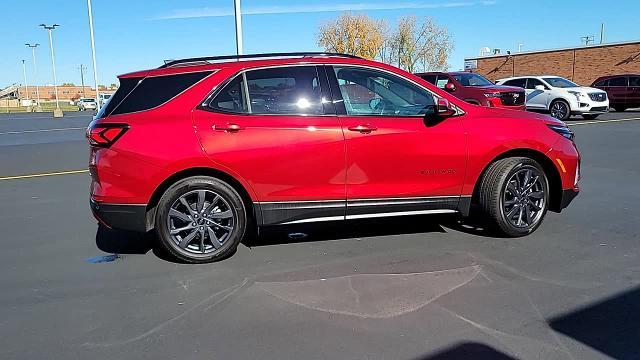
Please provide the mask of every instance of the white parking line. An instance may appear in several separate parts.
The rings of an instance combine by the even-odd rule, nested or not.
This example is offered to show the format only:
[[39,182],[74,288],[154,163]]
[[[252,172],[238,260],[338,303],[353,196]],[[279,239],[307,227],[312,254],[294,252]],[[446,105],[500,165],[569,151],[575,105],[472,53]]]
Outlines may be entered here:
[[0,181],[9,180],[26,179],[44,177],[54,176],[67,175],[73,174],[86,173],[90,171],[87,169],[80,169],[82,170],[77,170],[63,171],[44,173],[32,174],[22,175],[6,176],[0,177]]
[[25,130],[16,131],[0,132],[0,135],[4,135],[19,134],[27,133],[48,132],[61,131],[80,130],[84,130],[87,128],[83,127],[72,127],[68,128],[61,128],[47,129]]
[[603,120],[599,120],[580,122],[570,123],[567,125],[571,126],[582,125],[599,124],[603,123],[620,122],[629,121],[640,120],[640,116],[639,118],[631,118],[619,119]]

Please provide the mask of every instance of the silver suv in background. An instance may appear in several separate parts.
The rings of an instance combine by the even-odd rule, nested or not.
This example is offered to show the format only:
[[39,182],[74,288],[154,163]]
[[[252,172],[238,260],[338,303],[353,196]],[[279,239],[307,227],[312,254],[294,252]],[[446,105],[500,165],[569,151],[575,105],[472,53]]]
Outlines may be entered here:
[[97,108],[97,104],[95,99],[93,98],[82,98],[77,101],[76,105],[78,106],[78,111],[94,110]]
[[523,76],[500,79],[496,83],[500,85],[514,86],[524,88],[526,95],[526,106],[527,110],[533,110],[549,112],[554,117],[561,120],[566,120],[572,115],[580,115],[586,119],[594,119],[598,116],[609,111],[609,100],[606,92],[599,89],[588,87],[583,87],[572,82],[564,78],[556,76]]

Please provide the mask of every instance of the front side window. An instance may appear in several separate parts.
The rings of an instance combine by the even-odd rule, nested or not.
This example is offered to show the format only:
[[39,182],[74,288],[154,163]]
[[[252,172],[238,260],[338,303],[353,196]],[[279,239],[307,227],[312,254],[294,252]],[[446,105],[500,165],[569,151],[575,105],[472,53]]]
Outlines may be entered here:
[[429,92],[414,84],[401,78],[385,72],[369,69],[353,67],[334,67],[334,69],[347,114],[352,116],[363,115],[396,116],[407,116],[424,115],[434,108],[434,96]]
[[[530,78],[527,80],[526,89],[530,89],[535,90],[537,85],[538,87],[539,85],[544,86],[544,84],[539,80],[534,78]],[[546,89],[546,86],[545,87]]]
[[625,77],[614,77],[616,78],[611,78],[609,81],[609,86],[617,86],[624,87],[628,86],[627,78]]
[[436,86],[439,88],[444,89],[447,83],[451,82],[450,81],[449,77],[444,75],[438,75],[436,83]]
[[608,86],[608,79],[604,79],[606,80],[601,80],[595,83],[593,86],[598,87],[604,87]]
[[421,78],[425,80],[430,83],[435,85],[436,81],[436,75],[432,75],[430,74],[428,75],[421,75]]
[[227,112],[242,113],[248,113],[248,109],[244,86],[243,76],[237,76],[221,90],[209,104],[211,108]]

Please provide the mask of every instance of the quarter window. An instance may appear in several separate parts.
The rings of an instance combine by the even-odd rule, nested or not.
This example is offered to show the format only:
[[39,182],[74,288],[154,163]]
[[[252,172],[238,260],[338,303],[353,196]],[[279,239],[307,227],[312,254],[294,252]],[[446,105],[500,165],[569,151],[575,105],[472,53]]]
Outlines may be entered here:
[[414,84],[399,77],[381,71],[352,67],[334,67],[334,69],[347,114],[352,115],[404,116],[424,115],[433,109],[435,103],[433,95],[429,92]]

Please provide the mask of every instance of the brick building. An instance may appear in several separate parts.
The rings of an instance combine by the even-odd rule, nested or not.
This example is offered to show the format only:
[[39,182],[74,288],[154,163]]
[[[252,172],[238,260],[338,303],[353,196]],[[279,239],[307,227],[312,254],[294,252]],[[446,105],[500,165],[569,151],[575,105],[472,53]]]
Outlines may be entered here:
[[578,47],[524,52],[508,55],[504,54],[466,58],[465,65],[473,64],[476,68],[471,71],[479,73],[491,80],[514,76],[535,75],[555,75],[564,77],[582,85],[588,86],[597,78],[604,75],[611,75],[627,73],[640,73],[640,41],[590,45]]
[[[59,100],[76,100],[83,97],[83,90],[82,86],[64,86],[60,85],[58,88],[58,96]],[[55,93],[53,85],[38,86],[41,101],[54,100],[55,98]],[[24,86],[19,87],[18,91],[20,100],[27,99],[36,99],[37,94],[35,85],[28,85],[28,95]],[[95,98],[95,89],[85,85],[84,90],[85,97],[90,98]],[[101,85],[100,93],[112,94],[117,89],[103,89]]]

